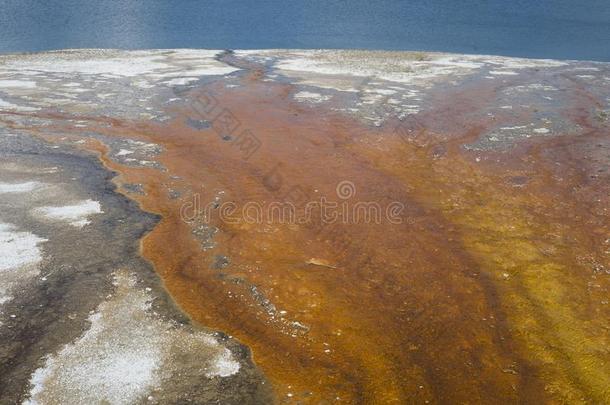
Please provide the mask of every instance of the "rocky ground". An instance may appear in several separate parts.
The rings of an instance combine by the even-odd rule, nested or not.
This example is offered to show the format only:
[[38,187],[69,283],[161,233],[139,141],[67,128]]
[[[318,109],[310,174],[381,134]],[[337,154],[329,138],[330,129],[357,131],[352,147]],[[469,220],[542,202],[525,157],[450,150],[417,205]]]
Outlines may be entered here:
[[[602,403],[610,401],[610,97],[610,65],[605,63],[541,60],[427,53],[344,51],[79,50],[0,56],[0,403],[453,403]],[[323,199],[342,209],[332,221],[313,208],[306,221],[268,215],[270,205],[294,207],[299,215]]]

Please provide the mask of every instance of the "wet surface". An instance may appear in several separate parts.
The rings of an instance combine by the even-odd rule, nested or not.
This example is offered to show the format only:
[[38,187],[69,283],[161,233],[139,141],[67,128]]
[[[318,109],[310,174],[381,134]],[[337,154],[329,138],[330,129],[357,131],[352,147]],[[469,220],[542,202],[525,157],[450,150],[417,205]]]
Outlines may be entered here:
[[[544,61],[456,55],[325,51],[244,51],[187,55],[156,52],[112,55],[110,86],[124,86],[124,100],[109,102],[91,97],[60,105],[45,100],[58,92],[48,81],[60,65],[64,81],[78,82],[85,69],[93,82],[108,74],[82,66],[78,53],[40,57],[45,63],[33,77],[7,60],[0,98],[18,106],[1,111],[2,130],[11,135],[1,148],[10,152],[15,142],[43,145],[35,156],[50,167],[93,151],[106,168],[119,174],[114,181],[132,201],[107,188],[110,175],[91,163],[100,177],[76,175],[74,201],[100,201],[102,213],[89,215],[84,229],[108,233],[96,247],[115,246],[113,255],[100,256],[97,271],[60,286],[80,298],[82,285],[101,277],[106,288],[87,295],[74,330],[40,334],[57,343],[31,351],[19,347],[27,332],[6,339],[15,343],[5,374],[21,372],[12,389],[24,398],[25,385],[45,354],[77,365],[59,349],[65,344],[86,344],[88,335],[81,336],[91,311],[115,308],[125,313],[120,291],[146,297],[119,269],[126,268],[139,277],[148,267],[137,255],[137,239],[142,238],[141,255],[151,262],[177,306],[196,323],[232,335],[252,350],[254,361],[270,382],[276,403],[555,403],[604,403],[610,399],[610,314],[609,127],[604,112],[609,108],[610,66],[599,63]],[[261,376],[235,341],[229,345],[244,370],[226,382],[187,379],[159,402],[185,391],[196,402],[206,402],[196,393],[207,392],[253,402],[269,402]],[[309,202],[323,199],[343,209],[332,221],[317,209],[307,221],[252,217],[250,208],[289,203],[302,215]],[[149,269],[147,275],[161,315],[187,324],[174,339],[194,339],[186,317],[178,313]],[[26,239],[58,257],[67,249],[45,247],[62,240],[38,224],[10,220],[48,242]],[[122,74],[113,67],[141,57],[151,65],[138,75]],[[26,307],[39,304],[35,299],[16,306],[16,299],[2,305],[2,313],[32,318]],[[27,202],[2,197],[4,213],[23,212]],[[142,309],[138,324],[160,329],[163,322]],[[37,206],[62,205],[65,198],[51,195]],[[135,91],[144,79],[151,98],[143,99]],[[206,363],[218,350],[195,350]],[[18,181],[44,181],[41,173]],[[17,183],[3,173],[0,183]],[[81,101],[92,103],[83,113]],[[107,220],[114,214],[125,222]],[[104,298],[114,290],[119,298]],[[19,154],[30,146],[18,144]],[[10,330],[3,321],[0,334]],[[82,228],[62,226],[72,232]]]
[[[2,267],[2,294],[4,299],[0,308],[0,398],[2,403],[19,403],[30,397],[31,403],[132,403],[144,400],[149,403],[176,403],[181,401],[235,403],[257,400],[264,402],[266,397],[263,377],[253,367],[248,350],[223,334],[192,326],[167,295],[149,263],[138,256],[139,239],[152,229],[158,220],[157,216],[142,212],[136,204],[117,193],[111,181],[114,174],[103,168],[94,156],[67,146],[57,147],[24,134],[3,129],[0,135],[1,199],[0,221],[9,234],[1,240],[4,252],[20,260]],[[43,216],[38,213],[41,207],[65,209],[67,215]],[[23,261],[34,248],[40,249],[35,260]],[[35,239],[31,247],[24,243],[28,234]],[[103,210],[89,208],[94,200]]]

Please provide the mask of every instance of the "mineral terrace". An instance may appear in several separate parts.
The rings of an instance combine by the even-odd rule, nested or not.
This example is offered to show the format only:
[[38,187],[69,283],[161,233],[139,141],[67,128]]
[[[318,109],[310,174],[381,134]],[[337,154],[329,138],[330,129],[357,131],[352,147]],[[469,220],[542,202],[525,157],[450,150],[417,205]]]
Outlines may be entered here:
[[[343,51],[79,50],[0,56],[0,404],[38,404],[220,403],[224,404],[483,403],[610,403],[610,64],[427,53]],[[320,209],[322,202],[335,209],[331,215]]]

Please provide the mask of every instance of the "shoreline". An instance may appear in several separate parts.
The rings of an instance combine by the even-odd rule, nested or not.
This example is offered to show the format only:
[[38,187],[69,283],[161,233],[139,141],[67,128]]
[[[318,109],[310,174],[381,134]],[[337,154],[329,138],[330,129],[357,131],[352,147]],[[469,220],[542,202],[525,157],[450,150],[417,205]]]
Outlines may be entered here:
[[[600,71],[579,72],[588,63],[513,65],[452,56],[425,55],[423,60],[408,59],[381,67],[373,54],[364,59],[361,53],[324,52],[295,55],[295,51],[269,52],[232,54],[248,70],[231,63],[232,73],[178,86],[179,92],[155,83],[148,119],[129,110],[94,110],[106,106],[105,98],[82,115],[79,103],[67,104],[65,112],[4,112],[0,119],[21,131],[33,131],[28,119],[51,120],[51,124],[35,127],[39,135],[100,152],[98,142],[106,145],[100,160],[119,175],[112,180],[145,211],[158,213],[163,218],[141,241],[141,255],[151,262],[177,304],[199,324],[225,331],[252,349],[254,361],[272,382],[277,401],[392,401],[495,400],[534,401],[604,399],[604,367],[588,368],[587,363],[604,361],[606,354],[591,355],[591,347],[603,347],[607,308],[598,303],[609,286],[600,273],[590,274],[582,257],[588,255],[604,270],[607,260],[603,253],[604,215],[603,178],[606,124],[592,113],[601,105],[598,88],[610,65],[596,66]],[[207,224],[180,218],[181,209],[197,192],[205,202],[286,201],[298,185],[308,198],[318,194],[339,201],[335,188],[342,179],[353,183],[358,201],[401,201],[405,207],[404,224],[335,224],[321,229],[283,223],[213,223],[214,231]],[[166,81],[194,76],[198,63],[213,71],[228,68],[220,57],[211,62],[187,51],[177,55],[152,52],[154,59],[137,74],[118,75],[104,81],[132,80],[134,94],[149,91],[138,82],[155,75]],[[205,99],[234,116],[240,125],[229,138],[195,102]],[[261,146],[247,158],[237,142],[247,130],[259,140]],[[21,95],[36,91],[20,86],[8,102],[24,106]],[[594,304],[597,309],[585,326],[583,311]],[[88,66],[60,66],[63,76]],[[598,289],[587,289],[587,282],[597,283]]]

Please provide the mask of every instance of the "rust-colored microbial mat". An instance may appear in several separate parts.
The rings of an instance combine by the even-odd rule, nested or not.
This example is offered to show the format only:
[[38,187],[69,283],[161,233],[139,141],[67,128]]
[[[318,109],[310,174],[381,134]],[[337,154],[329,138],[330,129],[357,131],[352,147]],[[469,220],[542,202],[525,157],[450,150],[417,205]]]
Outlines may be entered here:
[[[268,379],[277,403],[329,404],[480,403],[610,403],[610,80],[610,65],[425,54],[325,51],[297,52],[266,51],[219,54],[210,64],[219,64],[232,71],[191,80],[165,78],[150,97],[133,76],[125,109],[103,109],[78,111],[77,107],[3,113],[3,124],[50,141],[96,152],[106,167],[116,173],[119,190],[149,212],[160,215],[160,221],[142,241],[141,254],[152,263],[174,301],[197,324],[225,332],[251,349],[253,360]],[[180,69],[199,63],[198,58],[169,53],[161,55]],[[152,103],[149,111],[135,111],[139,103]]]

